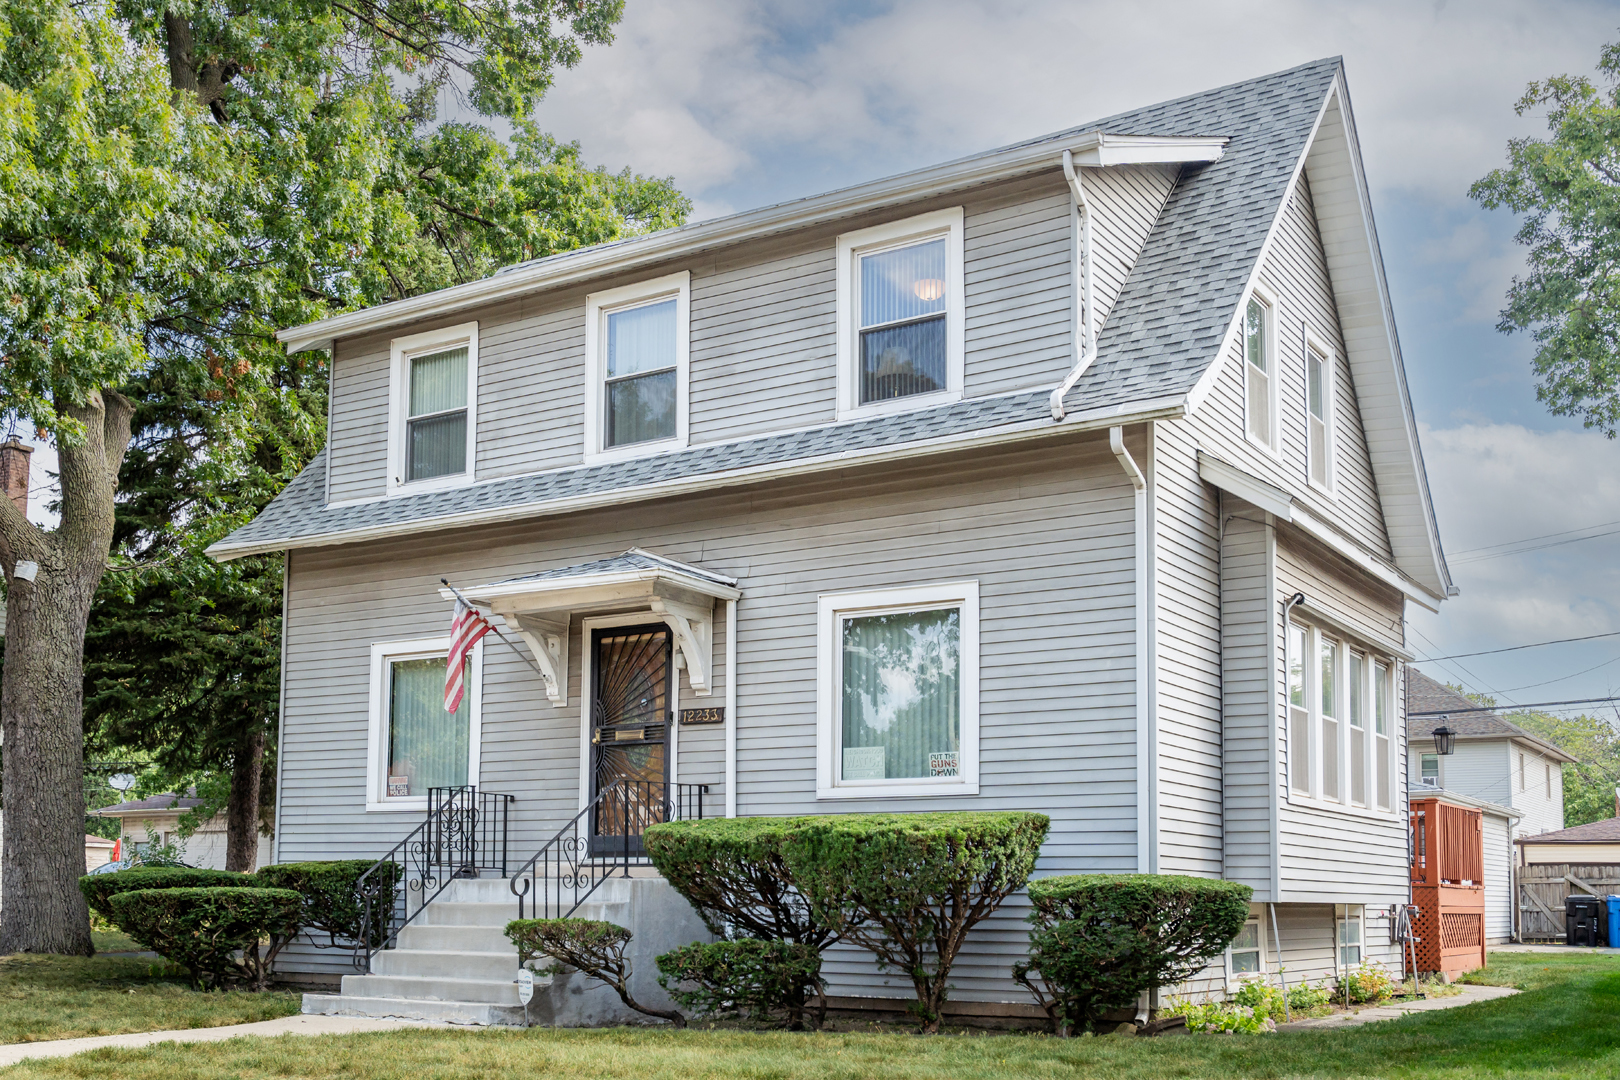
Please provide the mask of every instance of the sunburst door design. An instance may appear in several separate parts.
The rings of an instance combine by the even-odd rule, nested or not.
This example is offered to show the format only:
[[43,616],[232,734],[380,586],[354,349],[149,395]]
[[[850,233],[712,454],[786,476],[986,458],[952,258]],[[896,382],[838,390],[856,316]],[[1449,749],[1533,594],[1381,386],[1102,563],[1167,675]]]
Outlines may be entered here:
[[593,824],[593,849],[602,852],[641,851],[640,835],[646,826],[663,820],[667,769],[667,740],[670,712],[671,639],[668,629],[660,626],[596,631],[594,639],[594,689],[592,705],[593,797],[620,782],[598,805]]

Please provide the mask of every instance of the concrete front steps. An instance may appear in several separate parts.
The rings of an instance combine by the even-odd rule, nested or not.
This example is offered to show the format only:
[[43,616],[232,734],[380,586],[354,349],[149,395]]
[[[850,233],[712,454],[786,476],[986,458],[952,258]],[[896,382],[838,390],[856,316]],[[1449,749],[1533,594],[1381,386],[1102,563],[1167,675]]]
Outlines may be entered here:
[[[370,974],[344,975],[339,994],[304,994],[303,1013],[433,1020],[458,1024],[524,1026],[550,1012],[540,1000],[552,977],[537,975],[535,1000],[527,1011],[517,996],[518,954],[503,932],[506,924],[518,916],[517,904],[505,879],[455,880],[410,923],[401,930],[395,947],[375,954]],[[610,879],[603,882],[573,916],[627,924],[631,902],[631,880]]]

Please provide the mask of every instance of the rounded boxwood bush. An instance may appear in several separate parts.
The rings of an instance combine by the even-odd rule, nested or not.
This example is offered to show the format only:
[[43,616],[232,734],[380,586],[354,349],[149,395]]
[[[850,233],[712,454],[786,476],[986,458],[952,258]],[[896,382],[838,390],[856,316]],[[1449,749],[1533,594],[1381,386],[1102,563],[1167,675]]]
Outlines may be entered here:
[[261,991],[276,955],[300,930],[303,898],[292,890],[243,887],[141,889],[117,894],[110,901],[117,925],[135,940],[187,969],[196,988],[219,988],[240,983]]
[[[822,991],[820,950],[811,945],[792,942],[742,939],[709,943],[695,942],[657,957],[660,984],[680,1006],[704,1016],[737,1012],[756,1020],[768,1020],[772,1011],[785,1011],[790,1028],[802,1030],[808,997]],[[815,1019],[818,1027],[826,1009],[824,1002]]]
[[797,818],[735,818],[659,823],[646,828],[643,841],[649,856],[661,875],[691,903],[711,932],[720,937],[792,942],[823,950],[838,938],[835,930],[818,919],[793,882],[782,855],[783,840]]
[[116,925],[117,920],[110,903],[113,897],[122,893],[138,890],[221,887],[251,887],[259,884],[252,875],[232,871],[158,866],[137,866],[111,873],[82,876],[79,880],[79,887],[91,909]]
[[856,814],[791,819],[785,827],[781,849],[784,865],[817,918],[845,940],[874,952],[881,967],[899,969],[912,979],[918,1000],[913,1006],[927,1031],[937,1031],[952,966],[970,931],[1027,882],[1049,827],[1047,815],[1030,812],[950,812],[944,813]]
[[373,948],[381,947],[390,927],[395,891],[403,875],[403,868],[393,862],[377,864],[372,860],[334,860],[277,864],[261,868],[256,876],[265,887],[294,890],[304,898],[303,923],[306,928],[324,932],[328,938],[328,947],[355,942],[361,937],[364,908],[359,879],[375,865],[378,869],[365,881],[364,890],[371,899],[374,924],[369,945]]
[[1223,951],[1247,921],[1251,887],[1217,879],[1175,875],[1124,875],[1073,875],[1036,880],[1028,883],[1032,907],[1029,959],[1014,965],[1013,976],[1030,990],[1060,1033],[1095,1024],[1107,1011],[1131,1005],[1142,992],[1185,981]]

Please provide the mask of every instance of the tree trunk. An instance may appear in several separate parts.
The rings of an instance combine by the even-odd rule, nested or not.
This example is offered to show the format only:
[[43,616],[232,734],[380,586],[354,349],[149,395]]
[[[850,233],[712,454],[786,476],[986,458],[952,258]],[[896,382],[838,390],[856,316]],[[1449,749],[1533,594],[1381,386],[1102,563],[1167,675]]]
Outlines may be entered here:
[[76,882],[84,874],[83,713],[83,645],[89,611],[111,547],[117,477],[130,436],[131,404],[119,395],[109,393],[61,410],[86,426],[82,445],[59,448],[63,519],[57,530],[48,534],[29,523],[10,499],[0,499],[0,566],[7,578],[6,662],[0,674],[0,735],[4,748],[4,812],[7,840],[0,855],[0,953],[47,952],[87,955],[93,952],[86,904]]
[[258,825],[261,770],[265,747],[265,733],[257,728],[239,738],[233,762],[231,786],[227,810],[227,843],[226,870],[252,872],[257,869]]

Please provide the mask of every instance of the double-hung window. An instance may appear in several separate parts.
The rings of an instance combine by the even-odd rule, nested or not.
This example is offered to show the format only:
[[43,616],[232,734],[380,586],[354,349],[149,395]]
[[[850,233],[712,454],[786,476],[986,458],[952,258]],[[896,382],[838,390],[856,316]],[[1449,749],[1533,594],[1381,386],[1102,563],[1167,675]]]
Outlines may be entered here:
[[1274,453],[1277,445],[1277,392],[1275,342],[1276,315],[1274,302],[1257,291],[1247,302],[1243,323],[1244,382],[1246,429],[1249,439]]
[[1420,773],[1421,781],[1425,786],[1441,787],[1439,756],[1434,753],[1425,753],[1420,755]]
[[586,460],[634,456],[687,445],[690,274],[685,272],[587,296]]
[[964,300],[962,257],[963,214],[959,207],[839,236],[836,244],[838,296],[839,416],[853,417],[953,400],[961,396],[963,376]]
[[425,810],[429,788],[477,784],[482,658],[482,644],[476,645],[468,659],[462,698],[455,712],[446,712],[445,702],[448,638],[375,644],[372,649],[367,810]]
[[1227,955],[1229,980],[1238,981],[1245,976],[1263,974],[1265,970],[1260,920],[1251,917],[1228,946]]
[[1363,962],[1363,907],[1359,905],[1337,905],[1336,912],[1338,953],[1337,960],[1339,967],[1346,970],[1353,969]]
[[474,473],[477,372],[477,323],[469,323],[394,340],[392,347],[391,395],[394,419],[390,429],[390,492],[399,494],[467,483]]
[[978,585],[972,581],[821,596],[819,604],[817,793],[821,799],[978,793]]
[[1311,483],[1325,489],[1330,487],[1332,482],[1333,372],[1331,353],[1313,338],[1308,338],[1306,352],[1307,450],[1309,479]]
[[1317,626],[1289,620],[1286,641],[1288,773],[1290,791],[1304,797],[1358,808],[1392,810],[1391,774],[1394,767],[1394,729],[1393,667],[1389,662]]

